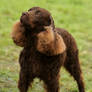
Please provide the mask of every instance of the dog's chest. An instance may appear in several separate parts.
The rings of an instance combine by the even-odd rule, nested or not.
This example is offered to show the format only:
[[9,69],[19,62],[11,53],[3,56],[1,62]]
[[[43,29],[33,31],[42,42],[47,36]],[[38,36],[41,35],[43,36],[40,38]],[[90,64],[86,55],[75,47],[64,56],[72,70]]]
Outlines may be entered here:
[[[39,53],[32,49],[31,50],[29,49],[25,50],[24,50],[21,56],[20,63],[23,69],[24,69],[30,72],[30,74],[32,74],[36,77],[38,77],[45,72],[46,72],[50,71],[54,69],[55,71],[60,68],[63,63],[65,55],[64,54],[56,56],[51,56],[53,57],[43,55]],[[62,57],[62,61],[61,59]]]
[[29,71],[31,75],[32,74],[36,76],[40,76],[39,75],[41,71],[41,67],[42,65],[38,55],[36,53],[32,48],[32,50],[28,49],[23,49],[23,51],[21,53],[19,61],[21,68],[25,69],[23,70],[27,72]]
[[39,74],[41,71],[41,66],[40,62],[35,59],[31,59],[30,62],[30,69],[32,70],[33,74],[38,75],[39,75]]
[[41,60],[39,56],[39,54],[38,56],[36,52],[32,50],[30,53],[29,62],[30,62],[29,66],[32,71],[33,74],[39,76],[41,72],[42,68],[41,70],[42,66]]

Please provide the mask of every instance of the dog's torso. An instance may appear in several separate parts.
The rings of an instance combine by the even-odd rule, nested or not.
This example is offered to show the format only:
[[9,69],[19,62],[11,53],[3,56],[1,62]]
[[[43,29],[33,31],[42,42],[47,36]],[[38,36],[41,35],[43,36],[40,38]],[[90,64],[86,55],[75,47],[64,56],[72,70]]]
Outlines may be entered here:
[[[56,76],[59,72],[60,68],[62,65],[65,59],[66,53],[67,52],[63,52],[62,54],[54,56],[47,56],[43,54],[40,53],[32,48],[24,48],[22,52],[21,53],[19,62],[21,67],[21,68],[25,70],[25,72],[29,71],[30,72],[30,76],[31,75],[34,77],[40,77],[38,78],[42,79],[46,77],[45,75],[49,75],[51,78],[55,76],[56,73]],[[60,63],[57,63],[58,62]]]
[[[45,74],[49,75],[48,74],[52,76],[56,74],[57,75],[60,69],[60,68],[65,61],[65,58],[68,56],[66,55],[68,50],[69,53],[71,53],[71,51],[69,51],[69,47],[71,47],[67,45],[70,44],[70,41],[72,46],[72,41],[71,39],[67,39],[71,37],[72,36],[67,37],[65,36],[69,33],[64,30],[57,28],[56,27],[57,32],[62,36],[66,45],[67,49],[66,51],[58,55],[52,56],[47,56],[43,54],[42,54],[35,49],[34,47],[24,48],[22,52],[21,53],[19,63],[20,61],[21,68],[24,68],[25,72],[29,71],[32,76],[33,74],[33,77],[38,77],[42,78],[45,77],[44,74],[47,75]],[[76,48],[72,48],[72,50],[76,49],[77,50]],[[76,47],[76,44],[75,45]]]
[[[70,34],[66,31],[62,29],[58,28],[54,29],[58,32],[56,33],[60,33],[58,34],[61,35],[64,40],[66,47],[66,51],[65,51],[62,53],[58,55],[51,56],[47,56],[37,51],[34,47],[33,45],[33,47],[31,46],[23,49],[23,51],[21,53],[19,63],[20,61],[21,68],[25,68],[23,69],[27,72],[28,70],[32,76],[33,74],[33,77],[45,77],[44,74],[45,72],[45,75],[48,74],[46,75],[50,74],[52,76],[56,74],[57,75],[59,71],[61,66],[64,64],[66,56],[67,58],[68,56],[69,52],[71,56],[72,51],[76,51],[77,49],[77,47],[75,41],[71,40],[72,38]],[[71,46],[69,45],[71,45],[74,44],[75,46],[75,48]],[[65,36],[68,34],[69,34],[69,36]],[[70,46],[71,47],[71,51],[70,48]]]
[[[67,51],[72,52],[72,51],[77,51],[78,50],[77,45],[75,39],[72,37],[72,35],[66,30],[65,29],[61,29],[61,28],[55,28],[55,31],[57,31],[59,35],[61,35],[62,38],[62,37],[65,43],[66,46],[66,52],[69,53]],[[70,50],[70,49],[72,49]],[[71,51],[71,50],[73,50]]]

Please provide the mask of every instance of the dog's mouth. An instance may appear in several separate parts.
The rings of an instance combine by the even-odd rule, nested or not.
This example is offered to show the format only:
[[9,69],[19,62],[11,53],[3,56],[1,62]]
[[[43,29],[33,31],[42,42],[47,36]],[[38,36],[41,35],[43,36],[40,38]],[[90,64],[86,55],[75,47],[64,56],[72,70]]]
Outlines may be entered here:
[[31,23],[29,13],[28,12],[24,12],[24,14],[23,12],[20,18],[20,21],[23,26],[24,26],[25,30],[29,30],[33,28],[33,26],[32,28],[33,23]]
[[24,25],[28,25],[29,15],[27,12],[22,13],[22,16],[20,18],[20,22]]

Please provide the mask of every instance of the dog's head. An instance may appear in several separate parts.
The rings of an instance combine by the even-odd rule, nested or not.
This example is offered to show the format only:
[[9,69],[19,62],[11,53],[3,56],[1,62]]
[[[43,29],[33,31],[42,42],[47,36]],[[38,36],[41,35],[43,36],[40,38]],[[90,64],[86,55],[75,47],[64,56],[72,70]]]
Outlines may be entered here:
[[20,19],[21,23],[28,29],[29,27],[30,31],[34,29],[35,31],[36,29],[36,34],[38,30],[38,32],[43,30],[44,28],[44,26],[50,26],[51,25],[54,29],[54,23],[53,18],[52,18],[50,13],[46,10],[42,8],[38,7],[34,7],[30,9],[26,12],[22,13],[22,15]]
[[36,37],[38,33],[39,33],[46,30],[45,26],[46,27],[47,26],[51,26],[54,30],[54,23],[53,18],[52,18],[50,13],[46,10],[42,8],[38,7],[34,7],[30,9],[26,12],[22,13],[21,18],[20,16],[20,21],[16,22],[13,27],[12,36],[12,37],[14,41],[15,44],[16,42],[16,45],[24,47],[25,45],[26,43],[27,45],[27,41],[31,39],[32,37]]
[[16,22],[13,27],[12,36],[13,40],[16,44],[17,45],[23,47],[27,46],[27,47],[31,45],[34,47],[36,47],[37,50],[42,53],[47,54],[49,53],[49,55],[55,55],[60,53],[64,51],[65,49],[65,45],[63,41],[62,37],[61,37],[57,34],[54,32],[54,27],[55,29],[53,18],[52,18],[50,13],[46,10],[38,7],[34,7],[30,9],[26,12],[24,13],[22,13],[21,19],[20,17],[20,21]]

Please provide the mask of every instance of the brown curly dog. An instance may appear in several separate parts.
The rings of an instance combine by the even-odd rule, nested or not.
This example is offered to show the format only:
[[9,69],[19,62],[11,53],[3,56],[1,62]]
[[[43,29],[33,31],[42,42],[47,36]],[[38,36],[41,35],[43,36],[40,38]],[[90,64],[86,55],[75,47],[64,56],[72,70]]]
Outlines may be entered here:
[[83,79],[82,77],[82,73],[80,67],[78,55],[78,49],[75,41],[73,37],[65,30],[60,28],[56,28],[54,24],[53,18],[52,18],[50,13],[46,10],[39,7],[34,7],[32,8],[26,12],[23,13],[19,21],[14,24],[12,34],[12,38],[14,42],[17,45],[23,47],[23,49],[20,55],[19,61],[20,65],[20,74],[18,86],[20,92],[27,92],[29,85],[32,84],[34,78],[37,77],[42,80],[44,81],[45,87],[47,92],[59,92],[59,73],[62,65],[63,66],[64,66],[67,71],[73,76],[77,83],[78,84],[79,92],[85,92],[84,87]]

